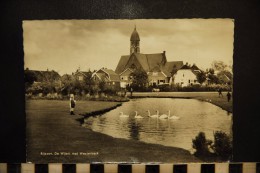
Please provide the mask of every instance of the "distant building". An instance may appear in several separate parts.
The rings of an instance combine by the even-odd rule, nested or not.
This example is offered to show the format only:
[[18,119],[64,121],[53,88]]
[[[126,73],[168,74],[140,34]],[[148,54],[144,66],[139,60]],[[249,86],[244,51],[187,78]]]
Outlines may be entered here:
[[76,79],[83,82],[85,77],[93,75],[92,74],[92,72],[87,72],[78,70],[73,74]]
[[201,73],[201,70],[194,64],[191,68],[187,63],[180,68],[174,76],[174,84],[179,85],[182,87],[194,85],[200,85],[200,84],[197,77],[198,73]]
[[131,34],[130,41],[130,54],[121,56],[115,71],[120,77],[121,87],[125,87],[130,84],[131,84],[132,77],[131,79],[131,73],[137,69],[140,69],[147,73],[149,82],[149,85],[151,85],[170,84],[172,81],[172,77],[174,73],[183,66],[183,62],[181,61],[174,61],[168,62],[167,60],[165,50],[161,53],[148,54],[144,54],[140,53],[140,38],[135,26],[133,33]]
[[112,70],[110,69],[105,68],[101,68],[101,69],[93,73],[92,76],[93,80],[96,82],[104,81],[107,85],[112,87],[119,88],[120,86],[120,80],[119,75]]

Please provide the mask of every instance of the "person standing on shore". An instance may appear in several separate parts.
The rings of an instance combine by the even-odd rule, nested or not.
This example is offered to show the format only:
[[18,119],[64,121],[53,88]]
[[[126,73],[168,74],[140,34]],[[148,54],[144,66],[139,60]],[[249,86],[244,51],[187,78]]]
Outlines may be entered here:
[[74,113],[74,109],[76,105],[76,99],[75,101],[74,96],[72,93],[70,96],[70,115],[76,115]]
[[131,86],[130,90],[131,94],[131,98],[133,93],[133,88]]
[[230,101],[231,97],[231,95],[229,91],[228,90],[227,97],[228,103]]
[[220,96],[223,97],[222,93],[222,89],[220,87],[218,90],[219,96],[220,98]]

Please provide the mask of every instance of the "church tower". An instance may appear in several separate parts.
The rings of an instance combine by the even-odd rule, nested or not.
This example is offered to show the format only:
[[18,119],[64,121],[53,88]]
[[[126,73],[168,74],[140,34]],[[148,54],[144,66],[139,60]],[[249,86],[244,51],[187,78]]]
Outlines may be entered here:
[[130,55],[133,53],[140,53],[140,48],[139,44],[140,40],[139,35],[136,29],[136,25],[134,29],[134,30],[131,35],[130,42]]

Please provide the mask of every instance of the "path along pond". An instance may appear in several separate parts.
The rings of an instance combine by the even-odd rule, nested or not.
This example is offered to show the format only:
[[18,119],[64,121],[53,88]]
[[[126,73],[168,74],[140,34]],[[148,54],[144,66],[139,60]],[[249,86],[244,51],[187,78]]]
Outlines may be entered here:
[[[192,141],[199,132],[203,132],[206,134],[206,138],[213,140],[213,132],[220,130],[228,134],[232,134],[232,114],[210,103],[192,99],[155,98],[142,98],[140,99],[133,99],[128,102],[124,103],[119,107],[104,114],[92,117],[85,118],[83,126],[94,131],[109,135],[116,138],[121,138],[142,141],[148,143],[159,144],[167,146],[177,147],[192,151]],[[163,114],[168,114],[169,109],[171,114],[180,117],[178,120],[152,118],[148,117],[147,109],[152,115],[156,114],[155,110],[158,110],[160,115]],[[135,119],[135,111],[145,118],[139,119]],[[120,111],[129,116],[128,118],[119,117]]]

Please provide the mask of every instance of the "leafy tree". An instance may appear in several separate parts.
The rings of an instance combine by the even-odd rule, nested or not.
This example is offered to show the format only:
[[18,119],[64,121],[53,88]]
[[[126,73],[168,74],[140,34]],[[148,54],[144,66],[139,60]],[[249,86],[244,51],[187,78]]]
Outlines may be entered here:
[[[232,65],[228,65],[226,64],[222,61],[213,61],[212,66],[213,69],[219,73],[217,73],[218,83],[223,84],[229,83],[227,84],[231,85],[232,84],[233,76],[231,72],[232,72]],[[227,77],[231,80],[229,82],[228,79],[225,77]]]
[[24,71],[24,75],[25,87],[27,90],[34,82],[34,80],[35,82],[37,78],[36,78],[35,74],[31,71],[29,71],[28,69]]
[[63,75],[61,79],[62,87],[61,92],[65,95],[69,94],[73,87],[72,76],[67,74]]
[[144,90],[148,82],[148,76],[146,72],[140,69],[136,69],[136,70],[129,75],[132,76],[132,87],[136,90]]
[[89,70],[85,75],[83,79],[84,83],[83,84],[84,89],[88,92],[90,92],[88,93],[92,92],[93,88],[93,86],[95,83],[92,77],[92,72]]
[[227,70],[228,66],[227,64],[226,64],[222,61],[213,61],[211,65],[212,65],[212,68],[216,71],[223,71]]
[[210,146],[212,143],[212,141],[211,140],[207,140],[204,132],[199,132],[199,134],[194,138],[196,139],[192,139],[193,147],[196,151],[194,154],[194,155],[199,157],[200,156],[208,156],[210,154],[209,150]]
[[232,154],[232,144],[231,137],[225,133],[221,131],[216,131],[214,134],[214,145],[213,143],[212,148],[216,154],[216,155],[221,157],[221,158],[226,160],[230,158]]
[[205,83],[206,77],[206,76],[205,72],[201,71],[201,73],[198,73],[197,76],[198,81],[201,85],[204,81]]
[[100,91],[103,92],[106,90],[106,82],[104,78],[102,78],[100,82],[98,84]]
[[209,68],[208,70],[208,74],[210,74],[214,75],[215,71],[213,68]]
[[219,80],[217,76],[213,74],[208,74],[208,78],[209,78],[211,83],[214,84],[212,83],[216,84],[219,84]]

